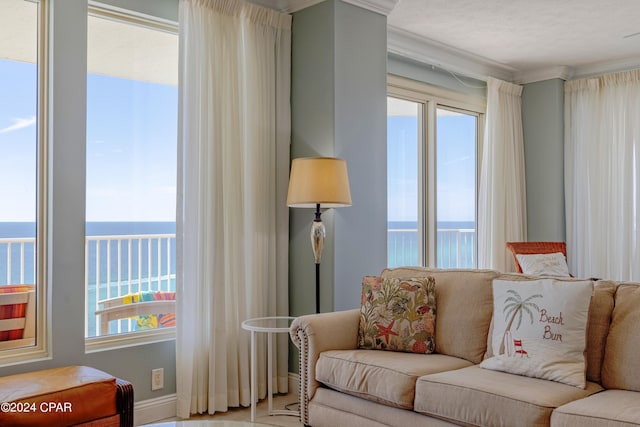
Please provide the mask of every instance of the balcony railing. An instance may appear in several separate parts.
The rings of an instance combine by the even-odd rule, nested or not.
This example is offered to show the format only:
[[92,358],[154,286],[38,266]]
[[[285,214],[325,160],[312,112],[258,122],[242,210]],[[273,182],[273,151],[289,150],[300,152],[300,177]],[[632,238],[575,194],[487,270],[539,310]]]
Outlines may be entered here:
[[[103,301],[133,293],[145,291],[175,291],[175,234],[146,234],[136,235],[87,236],[85,240],[85,264],[86,314],[85,331],[87,338],[114,333],[134,331],[135,321],[113,321],[109,331],[100,331],[95,312],[101,308]],[[35,238],[1,238],[0,246],[0,268],[0,285],[24,283],[34,283],[35,279],[36,251]],[[437,266],[441,268],[475,268],[476,229],[437,229]],[[388,254],[389,266],[420,265],[419,254],[418,229],[389,229],[388,234]]]
[[0,238],[0,258],[7,261],[0,264],[0,285],[15,284],[30,284],[34,283],[35,277],[35,269],[36,251],[35,238]]
[[[85,240],[85,267],[86,311],[85,333],[87,337],[134,331],[136,322],[131,319],[111,322],[110,331],[100,331],[95,313],[103,306],[103,301],[139,292],[150,291],[175,291],[175,234],[146,234],[134,235],[87,236]],[[35,238],[0,238],[0,285],[17,284],[35,284],[36,249]]]
[[[476,229],[437,229],[436,259],[438,268],[476,268]],[[422,265],[419,254],[418,229],[388,229],[388,263],[389,267],[416,265]]]
[[87,289],[85,335],[89,337],[134,331],[136,322],[131,319],[110,322],[110,331],[101,331],[94,312],[103,308],[105,301],[131,294],[147,291],[175,291],[175,234],[146,234],[136,235],[87,236],[85,240],[85,289]]

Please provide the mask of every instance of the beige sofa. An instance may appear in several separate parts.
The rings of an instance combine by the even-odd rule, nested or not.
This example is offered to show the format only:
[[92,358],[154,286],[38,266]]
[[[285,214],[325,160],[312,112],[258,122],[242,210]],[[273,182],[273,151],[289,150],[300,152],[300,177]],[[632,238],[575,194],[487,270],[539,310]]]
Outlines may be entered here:
[[382,277],[415,277],[430,275],[436,278],[436,354],[420,354],[358,349],[359,309],[303,316],[296,319],[291,326],[291,336],[300,352],[300,406],[302,423],[315,427],[356,426],[467,425],[482,426],[622,426],[640,425],[640,285],[600,280],[594,282],[594,293],[590,303],[587,333],[586,370],[587,385],[585,389],[550,381],[484,369],[477,366],[486,356],[493,309],[492,279],[525,280],[532,278],[486,270],[432,270],[421,268],[384,269]]

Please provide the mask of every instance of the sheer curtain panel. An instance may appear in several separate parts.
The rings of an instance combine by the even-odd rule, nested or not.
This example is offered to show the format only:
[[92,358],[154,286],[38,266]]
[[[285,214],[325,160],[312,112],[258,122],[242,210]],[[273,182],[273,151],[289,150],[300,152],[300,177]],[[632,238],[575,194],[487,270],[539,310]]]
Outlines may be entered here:
[[[288,212],[286,201],[289,163],[290,113],[290,70],[291,16],[236,0],[179,0],[180,76],[178,156],[178,235],[177,262],[178,316],[176,349],[177,375],[177,416],[185,418],[194,413],[225,411],[230,407],[250,406],[250,335],[241,328],[241,322],[248,318],[288,314]],[[287,338],[281,336],[277,343],[274,361],[274,392],[286,392],[288,379]],[[259,349],[258,396],[266,395],[266,344]]]
[[487,84],[487,106],[485,136],[481,159],[478,210],[478,267],[505,271],[515,271],[512,257],[505,247],[506,241],[526,241],[526,199],[524,153],[521,108],[521,100],[522,86],[516,85],[489,77]]
[[598,77],[565,82],[565,187],[567,250],[570,270],[576,277],[599,277],[616,280],[640,280],[640,231],[639,204],[640,178],[638,168],[640,163],[640,69]]

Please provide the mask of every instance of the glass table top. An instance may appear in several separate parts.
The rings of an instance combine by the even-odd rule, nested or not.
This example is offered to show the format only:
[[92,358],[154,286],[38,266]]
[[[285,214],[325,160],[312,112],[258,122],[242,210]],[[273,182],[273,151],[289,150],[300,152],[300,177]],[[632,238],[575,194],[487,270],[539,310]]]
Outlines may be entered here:
[[249,331],[268,332],[284,332],[288,331],[295,317],[287,317],[283,316],[281,317],[266,317],[249,319],[242,322],[242,328]]

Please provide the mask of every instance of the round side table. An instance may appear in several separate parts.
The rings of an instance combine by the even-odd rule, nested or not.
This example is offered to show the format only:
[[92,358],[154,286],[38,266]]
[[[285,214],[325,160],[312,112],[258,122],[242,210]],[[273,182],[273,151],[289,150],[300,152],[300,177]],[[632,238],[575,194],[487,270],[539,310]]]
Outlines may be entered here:
[[289,333],[290,326],[295,317],[265,317],[249,319],[242,322],[242,328],[251,332],[251,422],[255,421],[257,398],[257,352],[256,333],[268,333],[267,342],[268,346],[267,350],[268,364],[267,378],[268,392],[268,415],[290,415],[299,416],[299,411],[294,411],[286,409],[282,410],[273,410],[272,366],[273,334],[282,333]]

